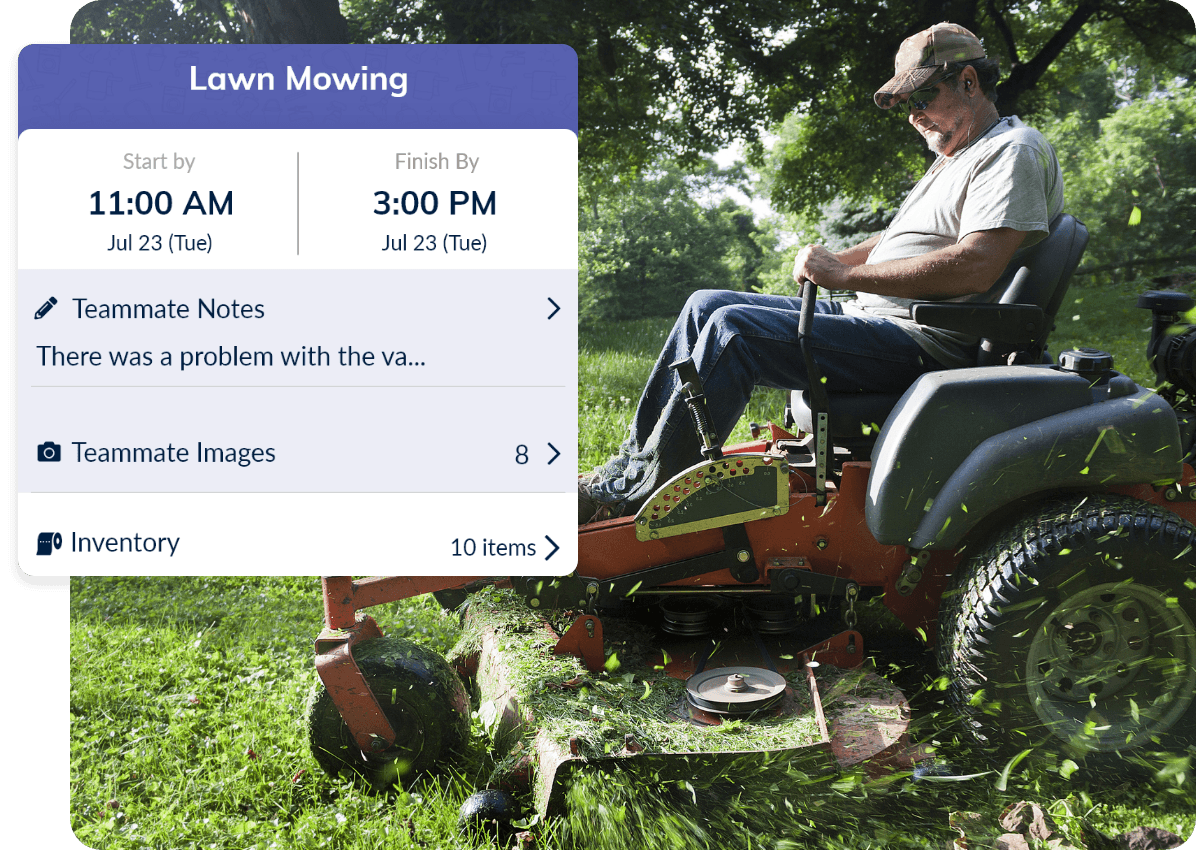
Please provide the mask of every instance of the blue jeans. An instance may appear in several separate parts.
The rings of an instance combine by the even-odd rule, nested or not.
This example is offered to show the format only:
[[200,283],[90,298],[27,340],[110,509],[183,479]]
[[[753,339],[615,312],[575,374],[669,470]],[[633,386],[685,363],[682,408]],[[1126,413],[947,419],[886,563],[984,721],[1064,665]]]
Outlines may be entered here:
[[[725,439],[743,413],[755,385],[790,390],[810,387],[798,339],[801,298],[717,290],[695,291],[677,319],[650,376],[619,454],[602,468],[601,480],[592,486],[592,495],[600,502],[616,506],[615,515],[635,509],[672,476],[702,460],[701,445],[671,363],[691,356],[703,384],[711,425],[720,439]],[[945,368],[930,357],[895,323],[882,319],[845,314],[839,302],[817,301],[811,334],[813,352],[829,392],[902,392],[922,373]]]

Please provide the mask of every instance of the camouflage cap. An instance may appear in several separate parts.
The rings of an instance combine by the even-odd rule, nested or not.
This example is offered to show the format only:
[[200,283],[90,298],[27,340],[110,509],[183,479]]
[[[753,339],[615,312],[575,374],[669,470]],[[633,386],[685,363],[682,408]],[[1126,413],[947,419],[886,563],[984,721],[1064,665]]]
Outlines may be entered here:
[[958,25],[942,22],[910,37],[903,41],[895,59],[895,75],[874,94],[874,101],[881,109],[888,109],[893,105],[895,97],[908,94],[924,86],[929,80],[942,71],[946,63],[964,61],[985,57],[986,53],[979,40],[972,32]]

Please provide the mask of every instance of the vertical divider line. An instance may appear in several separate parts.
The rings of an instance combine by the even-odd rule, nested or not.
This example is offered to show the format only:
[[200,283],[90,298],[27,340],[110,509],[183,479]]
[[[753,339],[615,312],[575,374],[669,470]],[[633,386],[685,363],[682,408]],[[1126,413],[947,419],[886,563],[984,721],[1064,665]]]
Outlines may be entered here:
[[299,207],[300,191],[300,153],[296,151],[296,254],[299,255],[300,251],[300,211]]

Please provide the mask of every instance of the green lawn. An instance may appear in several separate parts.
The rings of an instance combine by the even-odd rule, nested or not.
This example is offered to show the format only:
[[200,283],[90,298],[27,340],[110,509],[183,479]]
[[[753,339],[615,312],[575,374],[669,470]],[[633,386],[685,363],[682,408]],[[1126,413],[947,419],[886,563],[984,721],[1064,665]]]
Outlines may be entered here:
[[[310,642],[320,627],[319,581],[305,578],[74,578],[71,587],[71,822],[81,841],[94,848],[429,848],[489,846],[484,838],[464,838],[456,832],[457,809],[490,772],[478,721],[472,757],[439,780],[425,780],[380,796],[323,775],[308,752],[301,724],[304,703],[315,680]],[[1083,814],[1099,829],[1115,834],[1140,823],[1190,833],[1196,821],[1191,778],[1179,775],[1103,790],[1089,788],[1081,771],[1067,779],[1048,766],[1021,764],[1002,793],[994,789],[995,773],[963,783],[866,783],[852,774],[817,781],[763,768],[734,782],[709,780],[653,786],[634,776],[587,775],[569,790],[570,816],[538,826],[539,847],[632,848],[848,847],[941,846],[952,837],[947,818],[951,810],[976,810],[992,823],[1005,805],[1025,798],[1049,806],[1065,826]],[[374,610],[384,630],[446,651],[457,636],[457,621],[425,599]],[[968,762],[966,749],[953,744],[953,720],[938,707],[931,678],[930,691],[916,700],[918,733],[967,770],[984,768]],[[912,696],[922,671],[895,673]]]
[[[473,789],[470,776],[420,784],[395,795],[374,796],[323,775],[308,752],[302,725],[303,708],[315,680],[312,643],[323,622],[318,578],[137,578],[73,578],[71,586],[71,820],[77,836],[90,847],[224,848],[237,847],[287,848],[447,846],[455,828],[457,808]],[[455,642],[455,622],[429,600],[418,599],[376,617],[387,632],[416,638],[443,652]]]
[[[461,837],[456,830],[457,808],[488,776],[481,723],[475,721],[474,753],[446,776],[381,795],[323,775],[308,752],[301,723],[304,705],[315,680],[311,641],[322,626],[319,581],[311,578],[74,578],[71,584],[71,823],[81,841],[94,848],[428,848],[488,846],[485,837]],[[1141,825],[1160,826],[1187,837],[1196,825],[1196,799],[1189,762],[1154,780],[1100,789],[1081,771],[1027,760],[1014,769],[1003,791],[992,773],[962,783],[865,782],[852,774],[817,782],[764,770],[736,780],[650,785],[632,776],[586,775],[570,789],[570,815],[535,827],[539,847],[618,848],[945,847],[954,836],[947,817],[954,810],[976,811],[990,827],[1006,804],[1026,799],[1045,805],[1075,838],[1081,816],[1111,835]],[[645,319],[582,337],[579,423],[583,469],[599,462],[617,446],[669,322]],[[1149,319],[1128,293],[1076,286],[1061,316],[1053,350],[1080,344],[1105,347],[1134,378],[1146,379],[1142,354]],[[939,705],[933,671],[907,654],[877,661],[915,700],[918,736],[968,772],[989,768],[955,740],[954,721]],[[385,631],[419,640],[443,653],[456,641],[458,623],[425,598],[373,611]],[[754,398],[749,417],[780,419],[781,393]]]

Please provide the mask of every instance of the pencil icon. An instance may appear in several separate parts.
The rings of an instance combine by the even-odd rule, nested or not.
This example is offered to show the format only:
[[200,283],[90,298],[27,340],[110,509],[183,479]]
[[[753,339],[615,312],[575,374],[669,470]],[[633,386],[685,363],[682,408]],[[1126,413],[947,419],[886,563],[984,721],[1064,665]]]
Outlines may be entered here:
[[56,297],[51,297],[36,311],[34,318],[39,319],[43,318],[57,303]]

